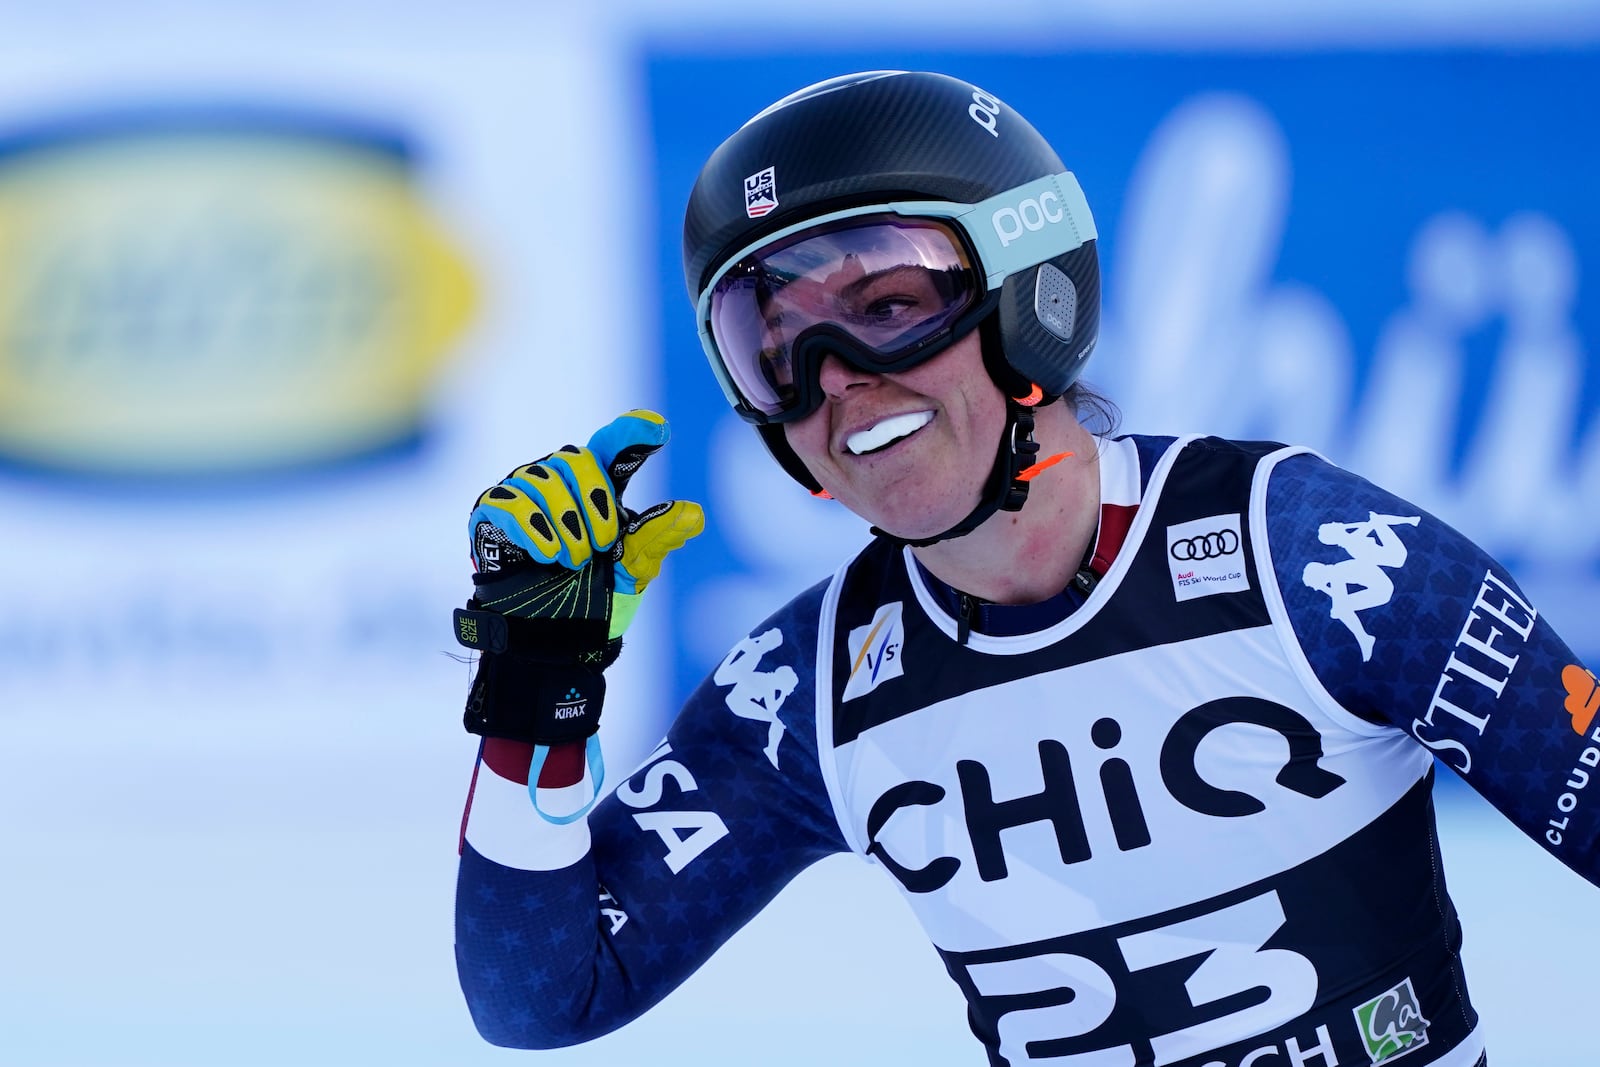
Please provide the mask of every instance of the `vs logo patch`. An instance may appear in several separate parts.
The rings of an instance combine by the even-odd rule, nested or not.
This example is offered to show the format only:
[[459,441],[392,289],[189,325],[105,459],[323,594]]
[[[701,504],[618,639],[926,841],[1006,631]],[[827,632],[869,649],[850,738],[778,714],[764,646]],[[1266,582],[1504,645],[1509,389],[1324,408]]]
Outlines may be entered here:
[[853,629],[846,638],[851,662],[850,672],[843,691],[842,702],[868,694],[886,680],[904,676],[904,659],[903,603],[898,601],[880,606],[870,625]]
[[1246,570],[1241,533],[1241,515],[1235,514],[1209,517],[1167,527],[1168,561],[1176,599],[1180,602],[1204,596],[1250,589]]

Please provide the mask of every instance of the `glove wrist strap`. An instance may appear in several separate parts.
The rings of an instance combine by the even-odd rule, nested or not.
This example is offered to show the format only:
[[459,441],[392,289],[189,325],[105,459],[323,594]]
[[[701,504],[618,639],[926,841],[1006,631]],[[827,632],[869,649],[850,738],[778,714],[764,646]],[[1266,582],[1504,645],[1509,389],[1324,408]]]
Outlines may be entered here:
[[469,693],[463,721],[469,734],[547,745],[583,740],[597,732],[606,686],[600,668],[576,663],[561,664],[544,662],[511,653],[483,653]]
[[[529,797],[539,818],[558,826],[582,819],[598,800],[604,779],[604,763],[597,734],[606,688],[603,670],[620,654],[621,640],[604,638],[605,620],[597,620],[601,637],[597,643],[586,620],[524,619],[478,609],[476,599],[453,613],[457,642],[481,652],[463,718],[464,727],[471,734],[529,743],[534,746],[528,781]],[[583,741],[593,793],[580,809],[564,815],[553,815],[541,806],[538,795],[538,778],[553,745]]]
[[528,791],[535,811],[546,822],[559,825],[572,823],[587,814],[598,800],[605,773],[600,745],[596,736],[590,736],[585,743],[589,777],[593,784],[593,793],[583,806],[575,811],[564,815],[554,815],[544,810],[539,801],[538,794],[539,777],[550,750],[550,746],[536,745],[533,751],[528,780]]
[[455,609],[453,616],[456,641],[465,647],[488,653],[508,653],[533,661],[556,664],[569,663],[585,664],[602,669],[614,661],[620,651],[620,641],[610,637],[608,621],[601,619],[561,619],[508,616],[492,610],[484,610],[476,598],[464,608]]
[[512,617],[482,610],[475,599],[453,613],[457,642],[481,652],[464,714],[464,725],[469,733],[545,745],[584,740],[596,734],[606,689],[603,671],[620,653],[621,639],[606,640],[604,620],[557,620]]

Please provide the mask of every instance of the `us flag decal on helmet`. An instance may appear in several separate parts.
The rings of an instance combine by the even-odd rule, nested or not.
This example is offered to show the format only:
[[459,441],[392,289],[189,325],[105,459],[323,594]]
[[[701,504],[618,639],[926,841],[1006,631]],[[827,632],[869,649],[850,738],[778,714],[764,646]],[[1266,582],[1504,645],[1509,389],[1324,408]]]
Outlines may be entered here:
[[760,218],[769,213],[778,206],[775,184],[775,167],[769,167],[744,179],[744,190],[747,215],[751,218]]

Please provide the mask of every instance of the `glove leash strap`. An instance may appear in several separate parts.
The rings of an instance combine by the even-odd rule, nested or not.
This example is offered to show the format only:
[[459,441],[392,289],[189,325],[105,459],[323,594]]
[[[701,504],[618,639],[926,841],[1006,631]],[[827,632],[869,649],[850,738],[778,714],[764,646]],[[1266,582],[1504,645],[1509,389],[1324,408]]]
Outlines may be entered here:
[[538,783],[542,769],[551,749],[551,745],[534,745],[528,778],[528,792],[535,811],[545,822],[557,825],[569,824],[585,816],[599,800],[604,779],[604,763],[597,734],[586,739],[586,757],[590,777],[594,784],[594,793],[580,809],[567,815],[553,815],[543,810],[538,799]]

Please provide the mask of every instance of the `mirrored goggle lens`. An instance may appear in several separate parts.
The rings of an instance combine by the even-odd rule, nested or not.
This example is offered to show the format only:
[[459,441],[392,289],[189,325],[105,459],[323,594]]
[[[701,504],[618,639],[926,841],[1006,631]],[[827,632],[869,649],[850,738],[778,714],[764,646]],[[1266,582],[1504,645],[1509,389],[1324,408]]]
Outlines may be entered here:
[[713,286],[709,312],[712,338],[729,377],[746,405],[770,417],[796,406],[800,392],[794,346],[810,328],[826,323],[844,331],[884,370],[907,369],[918,350],[926,348],[981,298],[979,275],[955,227],[937,220],[874,214],[799,232],[747,256],[726,270]]

